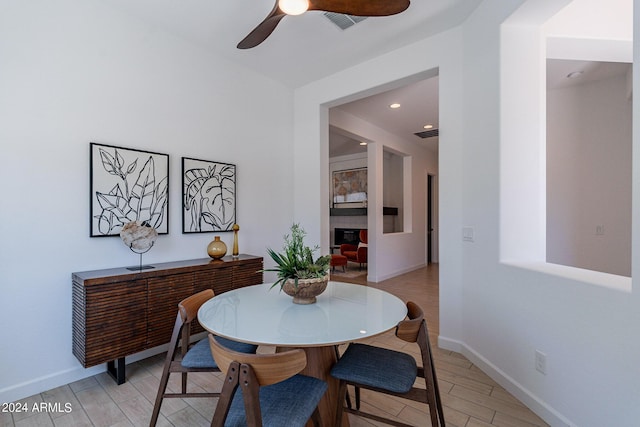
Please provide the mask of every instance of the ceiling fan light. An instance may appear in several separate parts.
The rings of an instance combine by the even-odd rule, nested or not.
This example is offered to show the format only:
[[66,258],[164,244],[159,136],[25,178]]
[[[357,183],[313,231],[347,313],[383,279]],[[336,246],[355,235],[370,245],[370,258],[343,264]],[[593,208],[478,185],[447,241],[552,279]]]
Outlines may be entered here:
[[278,6],[282,11],[288,15],[299,15],[307,11],[309,6],[308,0],[279,0]]

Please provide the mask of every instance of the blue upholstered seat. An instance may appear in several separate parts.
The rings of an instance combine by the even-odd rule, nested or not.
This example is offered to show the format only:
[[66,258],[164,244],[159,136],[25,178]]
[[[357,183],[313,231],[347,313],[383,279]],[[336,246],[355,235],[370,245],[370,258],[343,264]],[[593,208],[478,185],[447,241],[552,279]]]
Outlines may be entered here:
[[[345,412],[387,424],[410,427],[412,425],[384,417],[372,411],[368,411],[360,409],[360,389],[367,389],[378,393],[395,395],[418,402],[426,403],[429,407],[430,425],[434,427],[442,427],[446,425],[427,328],[423,310],[410,300],[407,304],[407,318],[397,324],[395,332],[396,337],[404,341],[417,344],[420,351],[421,366],[419,370],[416,361],[411,354],[363,344],[350,344],[344,354],[332,368],[331,375],[339,380],[338,405],[336,415],[336,424],[340,424]],[[348,383],[355,387],[356,405],[352,407],[347,392]],[[415,382],[418,377],[424,378],[424,385]],[[346,399],[347,407],[343,406]]]
[[[218,368],[212,356],[208,338],[206,338],[201,340],[192,347],[189,350],[183,359],[181,365],[187,368]],[[258,346],[239,342],[220,337],[215,338],[223,345],[228,348],[235,351],[245,353],[255,353]]]
[[405,353],[368,345],[352,343],[348,347],[344,354],[331,370],[331,375],[335,378],[349,382],[353,382],[398,393],[407,393],[412,387],[417,377],[417,364],[413,357]]
[[[260,388],[259,392],[260,408],[262,416],[263,427],[304,427],[327,389],[327,384],[319,379],[298,374],[284,381]],[[247,425],[241,387],[238,387],[230,407],[225,423],[225,427],[238,427]]]

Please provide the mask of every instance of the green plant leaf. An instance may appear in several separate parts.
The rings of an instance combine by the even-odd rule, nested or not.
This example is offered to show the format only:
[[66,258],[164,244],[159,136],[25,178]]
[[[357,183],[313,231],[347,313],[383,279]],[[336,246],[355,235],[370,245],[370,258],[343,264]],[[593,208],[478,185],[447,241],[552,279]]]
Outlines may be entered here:
[[279,253],[268,247],[267,252],[276,265],[274,268],[264,269],[265,272],[277,272],[278,279],[272,286],[272,288],[278,285],[282,286],[287,279],[294,279],[296,287],[299,279],[322,278],[328,273],[330,261],[330,255],[320,256],[314,262],[313,253],[319,249],[318,245],[312,249],[304,245],[304,238],[306,234],[303,228],[298,224],[294,223],[291,227],[291,233],[284,236],[283,252]]

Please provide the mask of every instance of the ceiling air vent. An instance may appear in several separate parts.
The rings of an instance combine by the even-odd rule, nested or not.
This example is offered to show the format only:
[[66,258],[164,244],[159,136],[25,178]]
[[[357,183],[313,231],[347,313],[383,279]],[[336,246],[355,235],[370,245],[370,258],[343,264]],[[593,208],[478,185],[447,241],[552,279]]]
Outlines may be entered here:
[[358,16],[354,16],[342,14],[331,12],[324,12],[323,15],[337,26],[343,30],[344,30],[366,19],[366,17]]
[[424,139],[439,136],[439,129],[430,129],[432,130],[428,130],[420,132],[414,133],[417,136]]

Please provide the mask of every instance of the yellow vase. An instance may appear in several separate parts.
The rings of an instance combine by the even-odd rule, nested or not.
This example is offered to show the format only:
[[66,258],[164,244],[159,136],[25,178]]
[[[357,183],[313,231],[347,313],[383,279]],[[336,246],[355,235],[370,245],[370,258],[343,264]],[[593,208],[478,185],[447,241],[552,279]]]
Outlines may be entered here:
[[233,257],[237,257],[239,256],[238,237],[238,232],[240,228],[238,224],[234,224],[232,228],[234,232],[233,248],[232,255]]
[[210,257],[214,259],[219,259],[226,255],[227,250],[227,246],[224,242],[220,240],[220,236],[215,236],[213,241],[209,243],[207,248],[207,252]]

